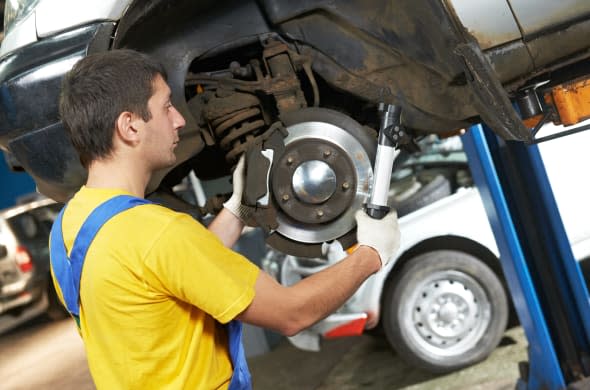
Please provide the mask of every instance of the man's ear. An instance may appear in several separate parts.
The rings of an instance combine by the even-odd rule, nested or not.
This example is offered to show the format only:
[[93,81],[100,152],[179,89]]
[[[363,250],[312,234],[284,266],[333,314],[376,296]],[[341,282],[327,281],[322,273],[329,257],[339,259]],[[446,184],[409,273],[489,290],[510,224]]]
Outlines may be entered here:
[[128,111],[124,111],[117,117],[115,130],[116,134],[123,142],[127,143],[136,144],[139,140],[139,133],[140,127],[142,122],[138,116]]

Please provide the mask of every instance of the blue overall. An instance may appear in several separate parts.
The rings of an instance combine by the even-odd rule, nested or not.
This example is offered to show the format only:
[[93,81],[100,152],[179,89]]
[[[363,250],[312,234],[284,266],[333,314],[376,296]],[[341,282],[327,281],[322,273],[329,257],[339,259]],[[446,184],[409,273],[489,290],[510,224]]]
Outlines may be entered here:
[[[51,251],[51,263],[54,275],[60,287],[67,310],[73,317],[80,328],[79,309],[79,301],[80,279],[86,254],[95,236],[103,225],[111,218],[117,214],[128,209],[151,202],[144,199],[126,195],[121,195],[112,198],[99,205],[89,216],[83,224],[74,242],[70,256],[68,257],[62,233],[62,220],[65,207],[61,211],[53,224],[50,241]],[[241,339],[242,333],[242,325],[240,321],[234,320],[227,324],[227,328],[229,340],[229,351],[234,370],[229,387],[230,390],[248,390],[252,388],[250,376]]]

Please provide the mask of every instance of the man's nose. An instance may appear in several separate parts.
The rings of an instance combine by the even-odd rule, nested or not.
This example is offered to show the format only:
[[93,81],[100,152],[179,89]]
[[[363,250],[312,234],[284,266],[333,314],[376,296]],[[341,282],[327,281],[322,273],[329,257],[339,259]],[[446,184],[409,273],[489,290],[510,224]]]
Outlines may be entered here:
[[175,129],[179,129],[185,126],[186,122],[184,118],[180,112],[174,107],[173,108],[174,111],[173,116],[173,124],[175,128]]

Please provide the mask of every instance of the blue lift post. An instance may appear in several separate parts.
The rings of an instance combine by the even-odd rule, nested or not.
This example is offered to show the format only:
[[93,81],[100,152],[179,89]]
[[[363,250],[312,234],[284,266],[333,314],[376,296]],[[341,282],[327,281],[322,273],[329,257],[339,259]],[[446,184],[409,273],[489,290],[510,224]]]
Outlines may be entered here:
[[521,364],[521,377],[518,383],[518,389],[590,389],[590,296],[579,265],[574,258],[537,146],[517,142],[501,140],[483,125],[474,125],[461,137],[474,179],[482,197],[499,249],[503,271],[519,318],[529,344],[528,361]]

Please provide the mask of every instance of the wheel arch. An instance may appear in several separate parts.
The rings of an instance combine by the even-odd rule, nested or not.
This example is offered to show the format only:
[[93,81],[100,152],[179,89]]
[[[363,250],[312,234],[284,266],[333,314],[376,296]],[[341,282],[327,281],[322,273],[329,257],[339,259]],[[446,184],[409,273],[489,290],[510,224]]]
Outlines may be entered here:
[[[186,124],[181,133],[181,141],[176,151],[178,162],[184,162],[198,154],[205,146],[198,120],[190,113],[185,96],[185,81],[189,69],[196,59],[201,59],[256,42],[260,36],[270,31],[265,17],[255,1],[240,2],[236,1],[222,2],[209,1],[195,2],[188,0],[176,1],[173,7],[166,1],[160,0],[135,1],[129,6],[117,26],[111,49],[127,48],[146,53],[159,61],[163,66],[167,74],[167,81],[172,91],[172,100],[175,106],[185,118]],[[162,171],[155,174],[148,186],[148,192],[154,191],[169,171]]]
[[405,251],[397,260],[395,265],[390,271],[387,278],[390,278],[395,272],[400,270],[405,263],[411,259],[421,254],[435,250],[455,250],[467,253],[479,258],[487,265],[503,280],[504,276],[499,259],[489,248],[482,244],[469,238],[453,235],[446,235],[444,236],[439,236],[426,239],[417,243]]
[[168,74],[168,81],[176,98],[184,98],[184,83],[189,66],[197,59],[211,57],[258,41],[260,36],[271,31],[265,17],[255,2],[241,2],[233,1],[221,3],[212,1],[198,2],[183,0],[177,2],[171,7],[166,0],[150,0],[148,1],[134,1],[119,22],[112,48],[129,48],[148,53],[160,61]]

